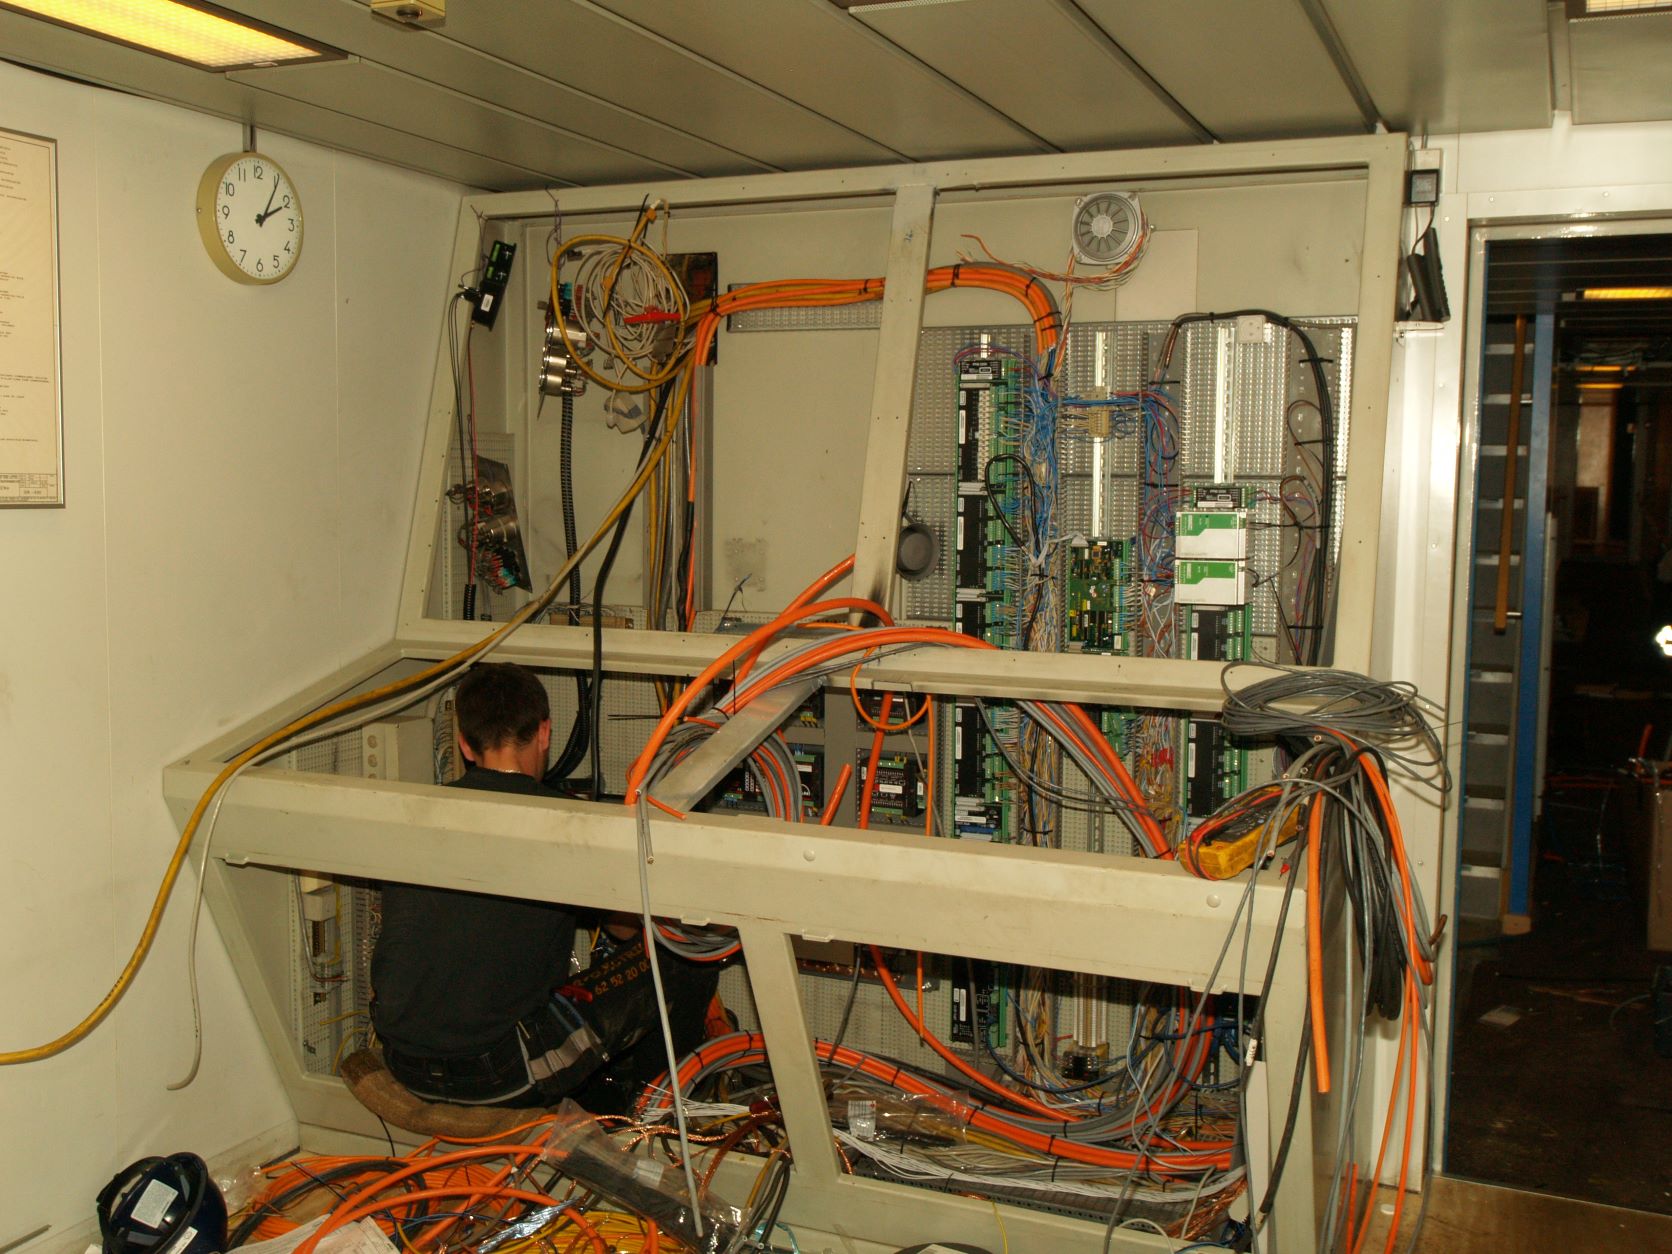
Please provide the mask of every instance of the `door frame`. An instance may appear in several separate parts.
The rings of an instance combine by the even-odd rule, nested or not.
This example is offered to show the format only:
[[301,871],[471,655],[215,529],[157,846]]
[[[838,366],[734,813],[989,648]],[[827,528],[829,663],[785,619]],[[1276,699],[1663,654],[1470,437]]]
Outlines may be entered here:
[[[1474,528],[1480,436],[1480,386],[1484,332],[1486,248],[1490,242],[1517,239],[1574,239],[1617,235],[1672,234],[1672,218],[1665,210],[1604,216],[1576,208],[1570,214],[1467,218],[1468,257],[1455,492],[1453,572],[1450,617],[1451,632],[1445,708],[1455,721],[1446,741],[1447,763],[1456,793],[1442,813],[1438,912],[1450,920],[1448,954],[1436,967],[1430,1083],[1436,1117],[1430,1150],[1435,1171],[1445,1171],[1450,1129],[1450,1071],[1457,1018],[1456,925],[1460,878],[1461,798],[1468,668],[1468,638],[1474,571]],[[1548,686],[1539,686],[1538,726],[1544,727],[1548,708]],[[1517,198],[1469,196],[1471,211],[1481,199],[1494,207]]]

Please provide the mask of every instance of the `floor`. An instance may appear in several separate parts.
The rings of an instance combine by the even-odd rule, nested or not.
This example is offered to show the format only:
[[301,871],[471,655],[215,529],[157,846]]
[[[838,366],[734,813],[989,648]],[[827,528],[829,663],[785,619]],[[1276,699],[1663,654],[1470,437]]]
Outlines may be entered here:
[[[1555,810],[1556,828],[1548,833],[1535,882],[1535,927],[1529,936],[1464,939],[1460,954],[1447,1165],[1450,1174],[1672,1216],[1672,1060],[1654,1054],[1649,986],[1658,959],[1645,949],[1643,910],[1626,883],[1611,836],[1604,841],[1600,863],[1591,822],[1571,823],[1564,829]],[[1672,1236],[1658,1249],[1672,1251]]]
[[[1576,1254],[1661,1254],[1672,1249],[1672,1218],[1441,1176],[1429,1182],[1425,1209],[1407,1204],[1397,1249],[1402,1254],[1502,1254],[1508,1252]],[[1385,1246],[1386,1216],[1373,1223],[1363,1250],[1380,1252]],[[1418,1240],[1413,1250],[1409,1244],[1413,1234]]]

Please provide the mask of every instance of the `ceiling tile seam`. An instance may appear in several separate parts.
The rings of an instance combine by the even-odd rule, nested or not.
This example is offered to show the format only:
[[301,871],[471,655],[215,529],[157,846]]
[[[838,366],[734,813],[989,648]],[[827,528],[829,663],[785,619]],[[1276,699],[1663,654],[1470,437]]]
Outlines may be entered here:
[[[500,104],[466,93],[395,66],[364,58],[357,58],[360,62],[412,82],[419,83],[455,99],[528,124],[544,131],[643,162],[647,165],[686,178],[698,177],[696,172],[651,157],[646,154],[534,117]],[[234,81],[249,84],[252,80],[247,76],[274,73],[266,70],[235,71],[227,76]]]
[[[782,168],[721,143],[640,112],[477,47],[449,39],[439,31],[421,30],[412,32],[416,36],[439,40],[467,55],[478,58],[494,66],[531,80],[536,84],[553,92],[572,96],[594,107],[608,111],[633,122],[659,131],[676,140],[699,143],[757,167],[762,172],[782,172]],[[396,68],[375,58],[356,53],[361,60],[387,68]],[[448,84],[418,73],[417,78],[443,88]],[[511,111],[539,120],[518,110]]]
[[[566,94],[676,138],[705,145],[757,166],[764,172],[782,172],[780,167],[632,109],[475,46],[450,38],[441,30],[405,28],[395,37],[401,39],[427,39],[441,42],[463,54],[530,79],[555,93]],[[376,55],[368,55],[337,35],[334,46],[358,61],[402,73],[442,88],[451,88],[441,80],[398,67]],[[229,0],[229,6],[254,20],[263,20],[262,9],[239,0]],[[540,122],[538,117],[504,105],[511,112]],[[491,103],[485,98],[468,91],[461,91],[465,97]],[[680,168],[657,162],[670,170]],[[374,25],[388,24],[379,19]],[[254,6],[257,12],[246,12]]]
[[908,155],[854,128],[675,42],[660,34],[586,0],[567,0],[570,4],[611,22],[650,42],[655,43],[711,71],[779,102],[801,113],[842,131],[904,161],[910,159]]
[[[36,73],[48,74],[82,85],[186,109],[207,116],[240,123],[249,120],[249,98],[241,99],[237,110],[214,107],[199,100],[148,90],[54,62],[19,59],[15,53],[0,58],[1,62]],[[334,117],[340,117],[364,126],[373,127],[526,174],[532,178],[556,186],[577,187],[582,185],[502,158],[491,157],[425,136],[359,117],[249,83],[227,79],[234,88],[250,97],[268,96]],[[269,130],[335,151],[461,183],[460,176],[440,171],[434,167],[392,157],[378,151],[345,143],[337,137],[262,123]]]
[[[332,116],[345,118],[354,122],[420,141],[438,148],[490,162],[508,169],[522,171],[546,185],[574,188],[582,184],[501,157],[489,156],[428,136],[364,118],[251,83],[241,82],[235,84],[255,96],[269,96]],[[272,127],[276,132],[290,135],[332,150],[377,161],[383,164],[434,175],[438,171],[406,160],[396,160],[378,152],[343,143],[339,140]],[[209,114],[237,121],[241,116],[162,96],[133,92]],[[116,90],[132,91],[117,83]],[[438,175],[450,179],[456,176]]]
[[1385,128],[1385,123],[1368,89],[1351,57],[1322,0],[1296,0],[1357,106],[1367,130],[1373,131],[1380,127]]
[[[944,73],[885,36],[850,11],[836,9],[828,0],[802,0],[832,21],[848,24],[849,29],[870,42],[881,51],[899,60],[1015,130],[1038,146],[1043,152],[1058,152],[1062,150],[952,77]],[[935,154],[901,154],[909,160],[924,160]]]
[[1097,47],[1136,78],[1147,91],[1193,133],[1199,141],[1207,143],[1219,142],[1219,138],[1135,59],[1104,27],[1089,15],[1073,0],[1051,0],[1052,4]]

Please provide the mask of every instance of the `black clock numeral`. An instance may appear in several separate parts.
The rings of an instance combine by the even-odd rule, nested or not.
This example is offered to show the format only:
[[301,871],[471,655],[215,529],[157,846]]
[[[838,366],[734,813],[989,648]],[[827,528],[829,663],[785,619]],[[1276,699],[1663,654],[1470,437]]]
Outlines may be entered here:
[[262,260],[258,259],[255,265],[256,273],[264,273],[264,264]]
[[230,214],[230,206],[225,204],[221,205],[221,216],[226,219]]
[[235,234],[232,228],[228,228],[225,238],[227,245],[235,245]]
[[291,196],[287,194],[283,198],[281,208],[291,208],[292,200]]
[[247,250],[240,249],[239,264],[242,265],[247,254]]
[[223,183],[225,194],[229,196],[234,195],[236,190],[236,185],[229,181]]
[[296,229],[296,220],[293,216],[287,219],[289,226],[290,233],[294,233]]
[[273,263],[276,269],[280,264],[280,256],[277,254],[273,254]]
[[258,181],[265,180],[264,167],[259,163],[254,166],[254,178]]
[[292,244],[287,242],[284,247],[284,252],[288,254],[292,252]]
[[239,181],[245,181],[248,175],[248,171],[246,166],[240,163],[237,167]]

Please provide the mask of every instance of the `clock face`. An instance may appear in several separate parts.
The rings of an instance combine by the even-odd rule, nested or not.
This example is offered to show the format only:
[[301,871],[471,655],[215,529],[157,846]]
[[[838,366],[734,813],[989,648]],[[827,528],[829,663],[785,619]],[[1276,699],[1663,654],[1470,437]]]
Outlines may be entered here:
[[285,171],[270,158],[255,152],[219,158],[205,173],[198,197],[199,228],[206,247],[219,268],[237,281],[255,284],[270,284],[287,276],[300,258],[304,223],[299,194]]

